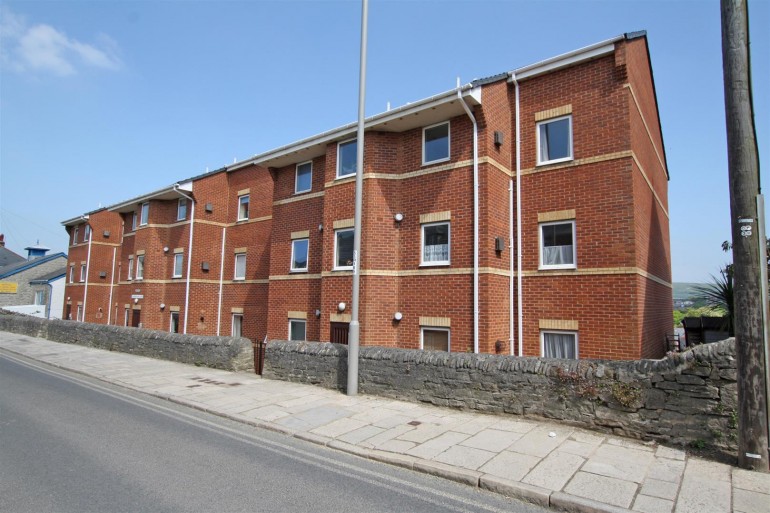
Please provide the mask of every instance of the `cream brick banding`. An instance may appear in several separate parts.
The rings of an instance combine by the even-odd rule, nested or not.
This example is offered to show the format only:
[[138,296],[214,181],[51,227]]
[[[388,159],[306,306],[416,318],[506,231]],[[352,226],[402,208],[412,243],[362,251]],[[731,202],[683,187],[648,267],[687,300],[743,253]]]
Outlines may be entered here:
[[325,193],[324,191],[313,193],[304,193],[295,197],[288,198],[281,200],[277,200],[273,202],[273,205],[282,205],[305,200],[316,198],[323,197]]
[[419,326],[445,327],[451,327],[451,319],[447,317],[425,317],[421,316],[419,319]]
[[568,210],[554,211],[550,212],[538,213],[538,222],[542,223],[544,222],[548,222],[564,220],[572,220],[576,218],[576,214],[575,209],[570,209]]
[[540,319],[539,322],[539,328],[547,330],[567,330],[574,331],[578,330],[578,320],[552,320]]
[[307,319],[307,312],[301,311],[288,311],[287,314],[287,318],[292,319]]
[[333,229],[337,229],[350,228],[354,227],[354,218],[349,218],[351,219],[347,219],[337,220],[333,222]]
[[421,224],[437,222],[444,221],[451,221],[451,211],[443,211],[441,212],[429,213],[420,215],[420,222]]
[[302,239],[309,238],[309,230],[305,230],[303,231],[299,231],[293,232],[292,231],[290,236],[291,240]]
[[571,103],[566,105],[562,106],[538,112],[535,115],[535,121],[540,121],[561,116],[567,115],[572,113],[572,107]]

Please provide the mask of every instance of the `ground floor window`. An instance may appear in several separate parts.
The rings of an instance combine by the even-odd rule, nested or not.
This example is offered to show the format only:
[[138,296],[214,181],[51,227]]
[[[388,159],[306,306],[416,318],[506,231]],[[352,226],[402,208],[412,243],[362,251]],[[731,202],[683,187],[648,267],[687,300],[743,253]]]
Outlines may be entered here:
[[544,358],[578,359],[578,339],[577,332],[541,331],[541,345],[542,349],[541,353]]
[[446,328],[423,327],[421,330],[421,345],[423,350],[442,351],[448,352],[450,349],[450,330]]
[[306,321],[299,319],[289,319],[289,341],[302,341],[306,340]]
[[82,305],[78,305],[77,307],[76,320],[80,322],[84,321],[83,320],[83,307]]
[[243,315],[241,314],[232,314],[232,320],[231,337],[241,337],[242,333]]
[[36,291],[35,293],[34,304],[37,305],[43,305],[44,303],[45,295],[45,291]]
[[169,331],[172,333],[179,333],[179,312],[171,312],[170,317],[170,327]]

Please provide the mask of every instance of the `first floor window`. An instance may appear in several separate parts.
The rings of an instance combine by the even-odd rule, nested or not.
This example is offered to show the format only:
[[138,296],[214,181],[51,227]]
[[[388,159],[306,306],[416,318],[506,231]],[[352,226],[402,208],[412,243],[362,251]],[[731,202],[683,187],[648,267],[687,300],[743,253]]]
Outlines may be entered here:
[[170,317],[170,326],[169,331],[172,333],[179,333],[179,312],[171,312]]
[[244,280],[246,276],[246,253],[240,253],[235,255],[235,261],[234,280]]
[[544,358],[578,359],[578,344],[576,332],[559,332],[541,331],[542,354]]
[[132,255],[128,259],[127,276],[127,280],[130,281],[133,279],[133,266],[134,260]]
[[86,266],[85,264],[81,264],[80,275],[79,281],[83,283],[86,279]]
[[304,341],[306,338],[306,321],[298,319],[289,319],[289,341]]
[[43,291],[36,291],[35,293],[34,304],[37,305],[42,305],[44,304],[45,292]]
[[181,198],[178,200],[177,217],[177,221],[185,220],[187,216],[187,198]]
[[343,230],[337,230],[335,233],[334,270],[339,270],[352,269],[353,265],[354,231],[353,229],[345,229]]
[[140,255],[136,257],[136,274],[135,276],[136,280],[142,280],[143,278],[144,259],[144,255]]
[[450,262],[450,251],[449,238],[450,234],[449,223],[443,222],[422,225],[422,265],[448,265]]
[[240,221],[249,219],[249,205],[250,199],[249,195],[244,195],[239,197],[238,204],[238,215],[237,220]]
[[74,283],[74,266],[70,266],[69,281],[70,283]]
[[338,144],[337,167],[337,178],[340,178],[356,174],[357,158],[357,142],[356,139]]
[[312,162],[305,162],[307,163],[298,164],[296,168],[295,185],[295,193],[309,192],[312,187]]
[[243,314],[233,314],[232,319],[232,332],[231,330],[232,337],[242,337]]
[[447,328],[443,328],[423,327],[421,330],[421,344],[423,350],[440,351],[444,351],[448,352],[450,349],[450,330]]
[[571,115],[557,118],[544,121],[537,124],[537,143],[538,147],[537,164],[546,164],[563,161],[572,160],[572,128]]
[[439,124],[423,129],[423,165],[427,164],[449,160],[450,156],[450,141],[449,122]]
[[146,203],[141,204],[140,216],[139,225],[142,226],[148,224],[149,210],[149,202],[144,202]]
[[174,262],[173,273],[172,277],[177,278],[182,277],[183,271],[182,272],[184,261],[184,253],[176,253],[174,256]]
[[566,222],[545,223],[540,225],[541,253],[540,268],[544,269],[575,268],[576,264],[575,241],[575,225],[574,221],[568,221]]
[[297,239],[292,241],[291,271],[308,271],[308,257],[309,239]]

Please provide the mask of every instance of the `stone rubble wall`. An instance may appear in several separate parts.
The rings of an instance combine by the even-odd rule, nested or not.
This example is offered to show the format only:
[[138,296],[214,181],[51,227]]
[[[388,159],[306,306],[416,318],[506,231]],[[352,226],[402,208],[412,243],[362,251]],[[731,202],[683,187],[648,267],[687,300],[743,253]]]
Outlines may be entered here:
[[[369,394],[495,414],[511,414],[553,419],[622,436],[674,444],[708,445],[734,452],[737,446],[737,394],[735,344],[733,338],[719,342],[698,346],[686,352],[671,354],[660,360],[618,361],[590,360],[563,360],[481,354],[435,352],[377,347],[360,347],[359,393]],[[324,343],[272,341],[267,346],[263,377],[317,385],[338,390],[346,389],[347,346]]]
[[238,337],[218,337],[178,334],[139,328],[95,324],[61,320],[49,320],[17,314],[2,312],[0,316],[0,330],[49,340],[62,343],[73,344],[195,365],[234,371],[254,371],[253,347],[249,339]]

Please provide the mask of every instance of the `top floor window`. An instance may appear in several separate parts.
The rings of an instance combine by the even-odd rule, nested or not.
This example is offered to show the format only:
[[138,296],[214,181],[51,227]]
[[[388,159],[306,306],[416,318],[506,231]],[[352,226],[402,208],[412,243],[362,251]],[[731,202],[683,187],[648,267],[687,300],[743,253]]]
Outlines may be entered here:
[[84,228],[84,236],[83,241],[86,242],[90,240],[91,236],[91,229],[90,225],[86,224]]
[[543,121],[537,124],[537,161],[538,165],[547,164],[565,161],[572,160],[573,156],[572,141],[572,119],[571,115],[555,118]]
[[426,164],[450,160],[450,125],[448,121],[440,124],[424,128],[423,133],[423,164]]
[[347,177],[356,173],[357,161],[357,140],[355,139],[338,144],[337,173],[337,178]]
[[295,183],[295,193],[309,192],[312,187],[312,162],[305,162],[307,163],[298,164],[296,168]]
[[146,225],[148,223],[149,209],[149,202],[146,202],[141,204],[140,215],[139,225],[142,226]]
[[73,244],[77,244],[78,243],[79,233],[79,225],[74,227],[73,238]]
[[237,221],[249,220],[249,195],[239,196],[238,213]]
[[137,226],[138,217],[137,212],[133,212],[132,215],[132,221],[131,230],[134,231],[136,230]]
[[177,221],[185,220],[187,216],[187,198],[181,198],[178,200],[177,215]]

